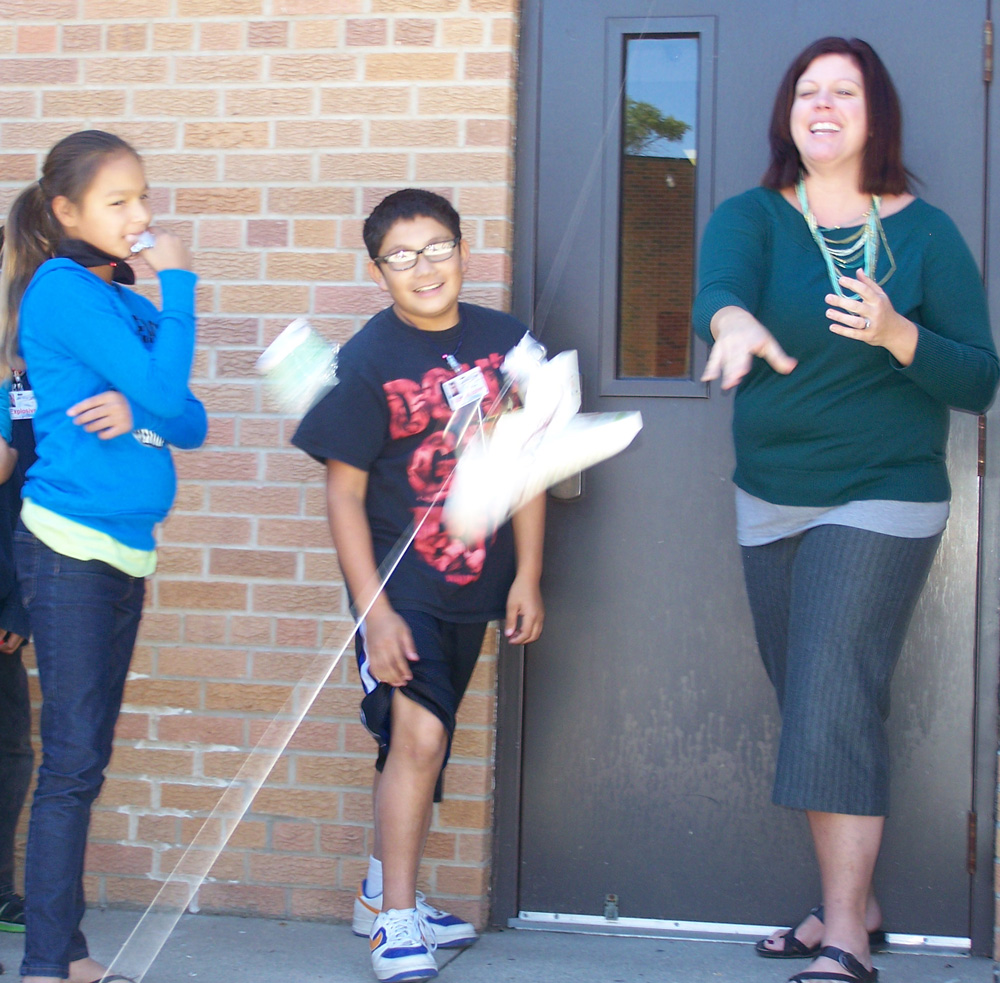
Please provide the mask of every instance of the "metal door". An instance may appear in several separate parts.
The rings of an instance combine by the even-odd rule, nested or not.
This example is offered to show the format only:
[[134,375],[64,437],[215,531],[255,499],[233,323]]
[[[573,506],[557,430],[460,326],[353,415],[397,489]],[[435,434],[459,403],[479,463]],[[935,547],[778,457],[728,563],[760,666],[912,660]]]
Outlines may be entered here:
[[[521,925],[608,918],[641,931],[629,918],[722,925],[783,924],[820,899],[805,817],[769,804],[779,722],[775,701],[757,656],[734,537],[730,398],[698,383],[705,347],[695,341],[686,367],[651,379],[628,378],[618,337],[622,276],[647,259],[619,257],[623,74],[629,38],[693,38],[697,48],[695,238],[716,203],[757,183],[766,163],[766,132],[772,97],[787,63],[808,42],[828,33],[869,39],[888,65],[903,99],[907,163],[921,180],[920,194],[952,215],[978,258],[983,254],[986,114],[982,47],[987,0],[956,5],[923,0],[883,4],[854,0],[820,4],[789,0],[530,0],[523,5],[515,288],[517,313],[534,322],[549,350],[578,349],[586,411],[641,409],[646,426],[630,450],[586,473],[581,498],[550,503],[544,588],[549,616],[543,638],[503,670],[499,735],[498,840],[495,918],[519,913]],[[978,537],[977,418],[955,412],[949,455],[955,498],[948,532],[913,623],[893,688],[893,804],[877,878],[889,931],[959,940],[972,936],[973,896],[983,901],[977,947],[988,948],[989,870],[970,881],[969,824],[974,805]],[[983,605],[992,620],[996,598]]]

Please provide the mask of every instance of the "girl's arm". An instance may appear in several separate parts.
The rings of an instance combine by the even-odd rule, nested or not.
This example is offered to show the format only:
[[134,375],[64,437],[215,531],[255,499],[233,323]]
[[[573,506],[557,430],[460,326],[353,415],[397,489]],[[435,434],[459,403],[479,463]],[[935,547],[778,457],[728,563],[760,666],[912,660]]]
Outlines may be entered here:
[[180,449],[196,449],[204,443],[207,433],[207,416],[203,404],[188,390],[183,412],[179,416],[168,418],[158,417],[137,406],[133,407],[133,429],[149,429],[160,436],[169,444]]
[[21,307],[21,327],[26,353],[33,342],[64,350],[127,397],[131,404],[168,419],[184,413],[195,342],[194,304],[196,277],[191,271],[177,269],[161,270],[162,310],[152,346],[148,350],[136,333],[134,321],[140,320],[101,280],[82,268],[60,267],[41,276],[29,288]]

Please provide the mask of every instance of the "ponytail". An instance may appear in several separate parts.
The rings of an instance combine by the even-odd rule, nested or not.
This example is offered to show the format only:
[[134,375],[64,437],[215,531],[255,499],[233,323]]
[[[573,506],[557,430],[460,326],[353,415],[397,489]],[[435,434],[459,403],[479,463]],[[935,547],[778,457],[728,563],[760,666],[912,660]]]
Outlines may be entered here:
[[127,142],[112,134],[97,130],[75,132],[61,140],[50,151],[43,166],[42,178],[22,191],[11,205],[5,225],[0,232],[0,373],[7,374],[18,361],[18,317],[21,301],[33,275],[44,262],[55,256],[64,231],[52,213],[53,198],[61,196],[78,205],[107,157],[129,153],[138,159],[138,154]]
[[18,353],[18,313],[21,300],[29,282],[40,265],[55,255],[55,248],[61,236],[61,230],[51,211],[39,182],[35,182],[22,191],[12,204],[2,234],[2,265],[0,269],[0,362],[6,375],[15,363]]

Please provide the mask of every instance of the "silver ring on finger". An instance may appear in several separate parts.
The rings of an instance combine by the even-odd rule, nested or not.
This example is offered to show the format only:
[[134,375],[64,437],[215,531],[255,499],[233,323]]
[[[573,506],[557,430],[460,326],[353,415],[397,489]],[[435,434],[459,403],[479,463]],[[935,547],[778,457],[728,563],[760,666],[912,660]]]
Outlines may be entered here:
[[864,317],[864,321],[863,330],[868,330],[870,327],[870,319]]

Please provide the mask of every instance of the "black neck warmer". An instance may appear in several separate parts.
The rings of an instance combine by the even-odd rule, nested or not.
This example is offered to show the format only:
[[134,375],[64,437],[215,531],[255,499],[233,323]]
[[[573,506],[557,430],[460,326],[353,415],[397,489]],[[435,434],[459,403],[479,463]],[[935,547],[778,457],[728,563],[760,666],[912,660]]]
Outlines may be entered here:
[[130,285],[135,284],[135,275],[130,265],[125,261],[105,252],[82,240],[78,239],[67,238],[60,241],[56,250],[56,257],[71,259],[87,269],[110,265],[112,269],[112,282]]

